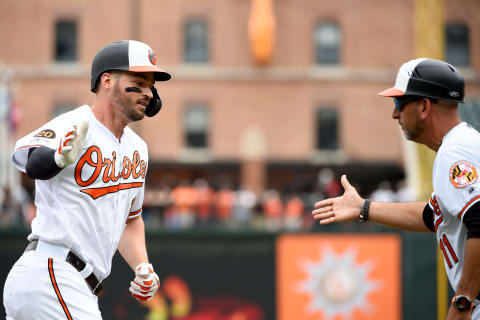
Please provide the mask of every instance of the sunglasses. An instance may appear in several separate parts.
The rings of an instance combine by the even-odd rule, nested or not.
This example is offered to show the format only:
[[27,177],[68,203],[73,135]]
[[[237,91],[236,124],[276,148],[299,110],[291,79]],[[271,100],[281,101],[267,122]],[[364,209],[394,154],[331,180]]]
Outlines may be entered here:
[[406,105],[414,101],[417,101],[423,99],[420,97],[409,97],[405,98],[394,98],[395,107],[398,112],[401,112]]
[[[394,98],[395,107],[398,112],[401,112],[405,106],[411,102],[418,101],[426,97],[412,96],[410,96],[408,97]],[[431,101],[429,102],[431,103],[439,103],[438,99],[434,98],[426,98]]]

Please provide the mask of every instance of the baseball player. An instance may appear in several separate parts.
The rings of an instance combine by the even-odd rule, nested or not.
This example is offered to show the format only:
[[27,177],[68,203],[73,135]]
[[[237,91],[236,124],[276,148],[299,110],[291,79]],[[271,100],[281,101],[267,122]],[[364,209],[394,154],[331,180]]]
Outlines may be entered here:
[[37,215],[32,222],[32,232],[28,237],[29,243],[24,253],[11,269],[5,283],[3,298],[8,320],[38,319],[43,320],[69,319],[96,320],[101,319],[97,298],[102,290],[102,282],[110,273],[113,256],[117,249],[136,274],[129,289],[133,297],[142,301],[152,299],[159,286],[159,279],[148,259],[145,242],[144,225],[141,214],[148,160],[147,144],[127,126],[131,122],[143,119],[145,115],[153,116],[161,109],[161,101],[154,86],[154,81],[168,81],[171,75],[157,67],[154,53],[149,46],[141,42],[129,40],[111,43],[100,50],[93,59],[91,71],[91,91],[97,94],[93,106],[84,105],[59,116],[17,141],[12,158],[13,164],[31,178],[35,179]]
[[435,232],[444,257],[444,262],[449,281],[455,292],[448,314],[448,319],[480,319],[479,295],[480,287],[480,185],[478,179],[478,171],[480,167],[480,133],[459,118],[457,106],[464,98],[464,81],[460,73],[454,66],[439,60],[420,58],[408,62],[402,65],[397,76],[395,86],[378,94],[393,98],[395,105],[392,116],[400,125],[407,139],[424,145],[437,152],[433,168],[433,193],[428,203],[382,203],[360,198],[355,188],[351,186],[345,175],[340,179],[345,191],[343,196],[327,199],[316,203],[312,215],[322,224],[359,219],[364,222],[371,221],[399,229],[415,231]]

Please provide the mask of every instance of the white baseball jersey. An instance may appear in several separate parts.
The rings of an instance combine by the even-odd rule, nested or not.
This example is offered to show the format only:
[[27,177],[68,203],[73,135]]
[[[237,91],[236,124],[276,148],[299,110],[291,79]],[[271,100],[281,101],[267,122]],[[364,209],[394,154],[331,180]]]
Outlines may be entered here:
[[28,238],[29,240],[40,239],[50,242],[64,245],[94,267],[94,272],[100,281],[110,274],[112,259],[128,219],[135,218],[141,214],[144,194],[144,185],[148,159],[148,150],[145,142],[136,134],[130,128],[126,127],[120,140],[115,137],[113,133],[97,120],[89,106],[84,105],[70,112],[60,115],[38,129],[17,141],[12,158],[14,165],[20,170],[25,172],[29,148],[43,146],[55,149],[59,147],[60,140],[74,124],[79,124],[82,119],[88,119],[89,126],[84,147],[77,162],[64,168],[53,178],[46,180],[35,180],[36,192],[35,203],[38,211],[32,223],[32,231]]
[[467,229],[463,221],[469,208],[480,200],[480,184],[478,180],[478,168],[480,168],[480,133],[466,123],[462,122],[450,130],[444,138],[436,156],[433,168],[433,193],[429,204],[434,213],[434,226],[439,245],[443,253],[445,268],[451,285],[456,292],[460,281],[463,267],[466,243]]

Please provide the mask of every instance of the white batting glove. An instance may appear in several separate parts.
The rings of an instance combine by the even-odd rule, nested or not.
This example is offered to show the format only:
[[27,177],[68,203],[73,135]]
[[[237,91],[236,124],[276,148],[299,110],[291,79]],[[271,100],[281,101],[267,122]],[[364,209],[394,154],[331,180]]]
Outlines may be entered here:
[[61,168],[71,165],[77,160],[82,150],[85,143],[85,140],[89,125],[89,123],[87,120],[83,120],[79,126],[75,125],[67,131],[64,137],[60,140],[60,144],[58,148],[55,153],[54,158],[57,165]]
[[151,264],[147,263],[140,263],[135,269],[135,279],[129,283],[131,284],[129,290],[134,298],[140,301],[147,301],[153,298],[157,291],[159,287],[160,283],[158,275],[154,272]]

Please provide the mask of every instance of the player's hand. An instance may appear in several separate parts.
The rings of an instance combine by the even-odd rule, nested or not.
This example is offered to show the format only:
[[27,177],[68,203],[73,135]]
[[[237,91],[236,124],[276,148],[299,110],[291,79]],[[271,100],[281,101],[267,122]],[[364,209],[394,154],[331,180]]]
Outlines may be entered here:
[[147,301],[153,298],[157,291],[159,287],[160,283],[158,275],[154,271],[152,265],[148,263],[140,263],[135,269],[135,279],[129,283],[131,284],[129,290],[134,298],[140,301]]
[[341,183],[345,191],[343,195],[339,197],[326,199],[315,203],[315,208],[312,212],[314,219],[319,221],[320,224],[329,224],[334,222],[349,221],[357,220],[359,217],[360,211],[363,204],[363,200],[359,195],[355,188],[349,183],[345,175],[341,176]]
[[67,166],[72,165],[78,158],[82,150],[85,143],[85,140],[89,125],[89,123],[87,120],[83,120],[79,125],[75,125],[67,131],[60,141],[60,144],[58,148],[55,153],[54,159],[58,167],[63,168]]

